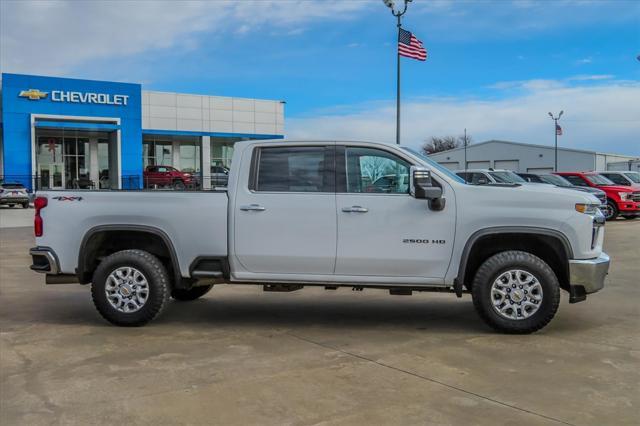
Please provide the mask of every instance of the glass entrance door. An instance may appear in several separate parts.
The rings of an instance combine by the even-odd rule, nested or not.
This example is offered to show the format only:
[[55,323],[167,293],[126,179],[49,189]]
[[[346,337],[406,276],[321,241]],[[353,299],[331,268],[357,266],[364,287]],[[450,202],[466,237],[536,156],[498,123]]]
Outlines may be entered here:
[[47,164],[42,164],[38,165],[38,169],[39,189],[64,189],[64,165],[61,163],[49,163]]

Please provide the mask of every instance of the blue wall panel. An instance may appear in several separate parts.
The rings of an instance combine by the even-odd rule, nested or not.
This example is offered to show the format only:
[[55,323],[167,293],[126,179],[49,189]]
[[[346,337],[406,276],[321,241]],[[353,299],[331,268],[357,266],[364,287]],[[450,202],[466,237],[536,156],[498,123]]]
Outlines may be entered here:
[[[30,114],[43,114],[86,117],[102,117],[119,118],[121,122],[121,175],[142,176],[141,85],[135,84],[13,74],[2,74],[2,108],[4,164],[3,170],[6,176],[28,175],[32,174]],[[76,92],[128,96],[127,105],[113,105],[90,103],[54,102],[51,91]],[[38,101],[19,96],[21,91],[36,89],[48,95]]]

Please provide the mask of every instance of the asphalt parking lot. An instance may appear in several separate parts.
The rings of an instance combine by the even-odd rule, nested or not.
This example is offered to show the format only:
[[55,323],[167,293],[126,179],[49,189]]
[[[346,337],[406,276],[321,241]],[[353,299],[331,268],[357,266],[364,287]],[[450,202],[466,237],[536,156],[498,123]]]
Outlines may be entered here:
[[412,296],[391,296],[382,291],[364,291],[308,289],[284,294],[264,293],[258,287],[218,286],[199,301],[170,304],[161,317],[145,327],[129,329],[110,326],[94,311],[88,288],[77,285],[44,285],[42,276],[30,271],[27,250],[34,244],[31,228],[3,227],[0,232],[0,424],[9,425],[120,423],[161,424],[447,424],[571,424],[576,425],[639,424],[640,408],[640,220],[607,223],[605,248],[614,260],[605,290],[581,304],[569,305],[565,294],[556,319],[541,332],[526,337],[494,334],[476,316],[469,296],[459,299],[447,294],[420,294]]

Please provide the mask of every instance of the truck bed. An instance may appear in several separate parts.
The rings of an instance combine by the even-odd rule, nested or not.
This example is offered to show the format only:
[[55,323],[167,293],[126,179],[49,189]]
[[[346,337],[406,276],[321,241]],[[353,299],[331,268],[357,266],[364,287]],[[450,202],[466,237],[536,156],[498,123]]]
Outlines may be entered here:
[[91,191],[76,190],[72,191],[39,191],[37,195],[48,199],[48,206],[40,211],[44,224],[44,235],[35,239],[38,246],[56,247],[61,273],[74,274],[78,259],[78,253],[84,237],[91,230],[101,226],[128,225],[155,228],[168,236],[178,256],[181,276],[188,276],[189,266],[193,260],[202,255],[217,256],[223,257],[227,255],[227,210],[228,200],[226,191],[179,192],[175,191]]

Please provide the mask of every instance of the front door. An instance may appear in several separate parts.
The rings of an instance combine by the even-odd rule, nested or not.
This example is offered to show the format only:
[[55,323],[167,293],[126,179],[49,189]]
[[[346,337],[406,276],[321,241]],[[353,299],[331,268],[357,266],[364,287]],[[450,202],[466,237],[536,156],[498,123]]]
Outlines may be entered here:
[[[385,277],[389,280],[400,283],[407,277],[428,282],[444,278],[452,253],[455,222],[455,200],[451,196],[443,211],[429,211],[427,201],[413,198],[409,193],[409,180],[410,162],[390,151],[358,146],[348,146],[337,150],[338,173],[344,177],[339,179],[336,198],[338,221],[338,241],[335,274],[345,276]],[[445,182],[441,182],[445,195],[449,192]]]
[[38,189],[64,189],[64,167],[63,163],[48,163],[38,165],[38,173],[39,185]]
[[249,184],[241,184],[236,190],[235,204],[232,208],[235,220],[234,231],[234,250],[237,259],[247,273],[296,274],[325,276],[333,274],[336,254],[336,221],[334,144],[314,146],[281,146],[255,148],[253,163],[254,172]]

